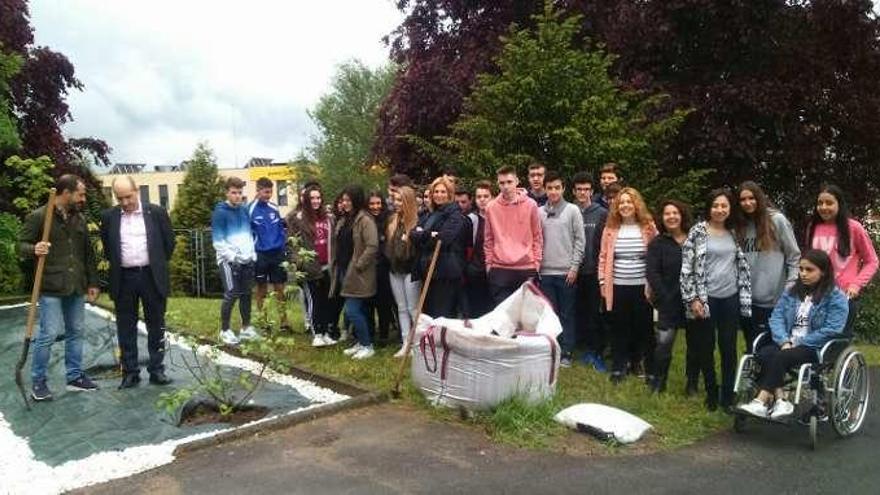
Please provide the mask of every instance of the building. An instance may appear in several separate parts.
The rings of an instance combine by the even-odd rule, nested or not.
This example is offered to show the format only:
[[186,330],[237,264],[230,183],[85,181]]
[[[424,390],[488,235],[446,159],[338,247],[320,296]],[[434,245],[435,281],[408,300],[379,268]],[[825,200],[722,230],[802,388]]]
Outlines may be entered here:
[[[178,165],[157,165],[148,170],[147,164],[120,163],[113,166],[108,173],[98,175],[105,194],[112,200],[112,183],[115,178],[125,174],[131,175],[139,186],[141,201],[160,205],[172,212],[176,197],[186,174],[186,161]],[[285,163],[277,163],[267,158],[253,158],[241,169],[218,169],[220,177],[237,177],[245,181],[244,193],[246,200],[252,200],[256,194],[256,181],[261,177],[267,177],[275,183],[272,201],[279,205],[282,215],[286,215],[296,205],[297,199],[295,178],[290,166]]]

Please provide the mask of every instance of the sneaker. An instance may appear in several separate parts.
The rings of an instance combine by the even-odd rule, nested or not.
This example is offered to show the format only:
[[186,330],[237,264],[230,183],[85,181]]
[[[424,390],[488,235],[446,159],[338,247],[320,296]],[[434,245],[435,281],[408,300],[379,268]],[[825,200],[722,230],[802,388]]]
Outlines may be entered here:
[[372,345],[369,346],[362,346],[361,349],[352,355],[352,359],[359,360],[366,359],[372,357],[376,354]]
[[794,412],[794,408],[793,404],[788,401],[784,399],[777,399],[774,404],[769,414],[772,419],[780,419],[789,416]]
[[67,387],[66,387],[68,391],[96,391],[98,387],[90,378],[85,375],[81,375],[81,376],[74,380],[67,382]]
[[337,341],[333,339],[330,335],[325,333],[326,334],[322,334],[322,338],[324,345],[328,346],[332,346],[337,344]]
[[47,385],[46,381],[41,381],[33,383],[31,397],[36,401],[51,401],[53,398],[53,396]]
[[313,338],[311,345],[313,347],[322,347],[327,345],[324,339],[324,335],[322,334],[316,334]]
[[348,348],[343,351],[343,354],[349,356],[353,355],[359,351],[364,347],[357,343],[352,346]]
[[231,329],[227,329],[220,332],[219,337],[221,342],[226,345],[230,345],[234,346],[239,344],[240,342],[239,338],[236,335]]
[[403,358],[406,354],[406,350],[405,346],[403,346],[392,356],[395,358]]
[[560,360],[560,367],[565,368],[570,368],[572,365],[572,358],[571,354],[563,354]]
[[748,403],[741,404],[737,407],[738,410],[761,418],[766,418],[768,415],[768,409],[767,405],[763,402],[757,399],[754,399]]
[[255,331],[254,327],[250,325],[240,331],[238,338],[241,340],[252,340],[259,339],[260,335]]

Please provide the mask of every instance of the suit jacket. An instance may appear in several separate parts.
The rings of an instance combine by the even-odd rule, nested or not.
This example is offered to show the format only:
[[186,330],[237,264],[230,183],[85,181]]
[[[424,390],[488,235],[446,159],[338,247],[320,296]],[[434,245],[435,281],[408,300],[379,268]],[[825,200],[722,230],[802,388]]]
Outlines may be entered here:
[[[169,217],[165,209],[157,205],[143,202],[142,207],[144,217],[150,264],[150,270],[155,286],[162,297],[167,297],[170,291],[169,262],[173,252],[175,241]],[[122,209],[119,205],[102,212],[101,237],[104,248],[104,254],[110,263],[109,283],[111,299],[116,300],[119,294],[121,279],[121,250],[120,229]]]

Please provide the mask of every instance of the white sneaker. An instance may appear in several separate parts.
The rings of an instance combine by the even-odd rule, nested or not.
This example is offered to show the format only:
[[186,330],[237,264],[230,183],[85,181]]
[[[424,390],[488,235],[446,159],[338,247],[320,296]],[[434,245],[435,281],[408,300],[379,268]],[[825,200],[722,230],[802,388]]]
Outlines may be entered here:
[[240,341],[236,334],[230,329],[220,331],[219,338],[222,343],[228,345],[239,345]]
[[738,407],[739,410],[761,418],[766,418],[768,415],[768,409],[767,405],[763,402],[757,399],[754,399],[748,403],[744,404],[740,404]]
[[793,404],[788,401],[784,399],[777,399],[774,404],[770,412],[770,417],[773,419],[780,419],[789,416],[794,412],[794,408]]
[[374,356],[375,352],[372,345],[368,346],[362,347],[359,351],[352,355],[352,359],[359,360],[366,359]]
[[406,350],[405,346],[402,346],[394,355],[393,357],[396,358],[403,358],[406,354]]
[[353,355],[359,351],[364,347],[357,343],[351,347],[348,348],[343,351],[343,354],[349,356]]
[[242,330],[239,334],[239,340],[250,340],[259,339],[260,335],[256,332],[253,326],[248,326]]
[[337,341],[332,338],[329,334],[322,334],[322,338],[324,345],[328,346],[332,346],[337,344]]
[[313,338],[311,345],[313,347],[322,347],[326,345],[327,345],[324,339],[322,334],[316,334]]

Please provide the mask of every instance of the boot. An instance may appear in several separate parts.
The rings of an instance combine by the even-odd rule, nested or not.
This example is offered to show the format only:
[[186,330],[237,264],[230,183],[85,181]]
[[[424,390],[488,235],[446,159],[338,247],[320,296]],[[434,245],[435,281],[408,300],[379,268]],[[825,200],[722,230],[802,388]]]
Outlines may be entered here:
[[712,412],[716,411],[718,407],[719,395],[718,386],[713,384],[712,385],[706,384],[706,398],[705,403],[708,410]]

